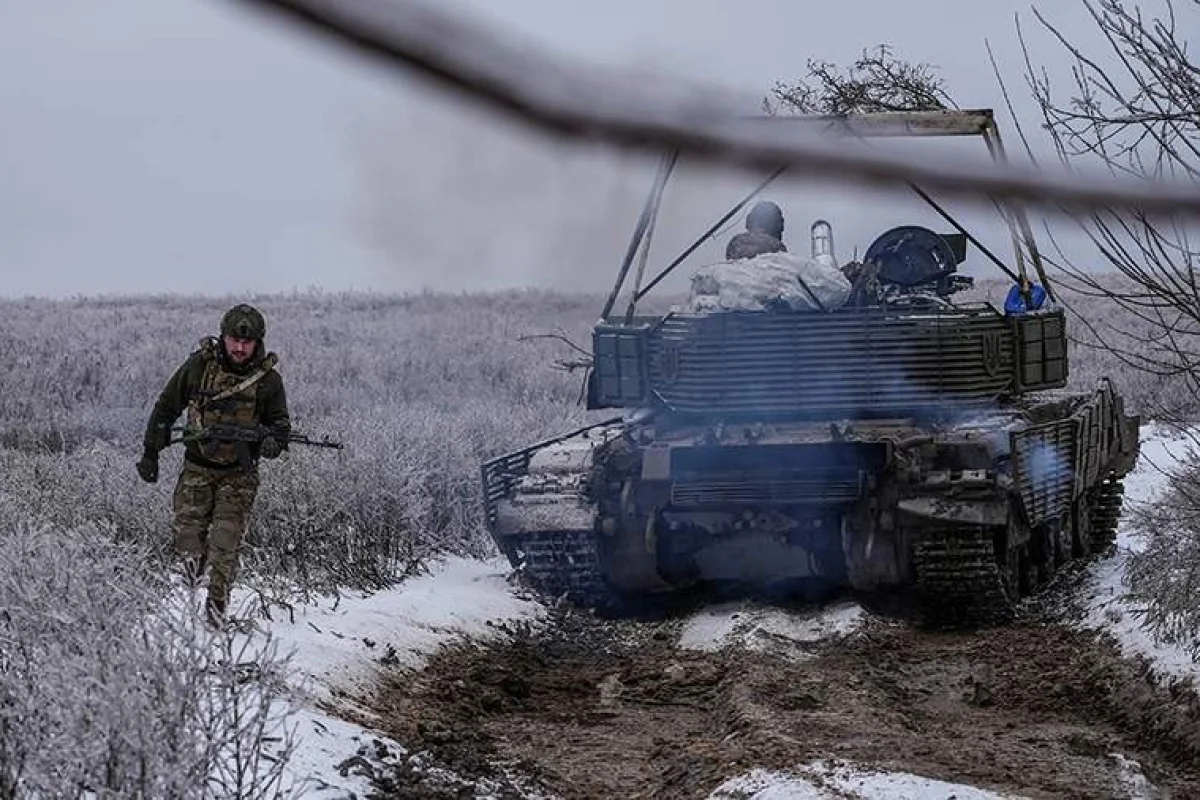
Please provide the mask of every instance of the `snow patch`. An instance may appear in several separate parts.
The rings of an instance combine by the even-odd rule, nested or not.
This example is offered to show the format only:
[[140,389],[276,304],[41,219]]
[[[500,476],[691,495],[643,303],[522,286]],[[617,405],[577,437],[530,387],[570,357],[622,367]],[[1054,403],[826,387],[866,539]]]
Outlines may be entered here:
[[[484,561],[450,557],[432,569],[429,575],[410,579],[397,587],[366,596],[349,597],[296,607],[291,614],[272,609],[274,620],[254,618],[249,631],[230,633],[232,650],[249,655],[270,647],[288,660],[290,698],[277,701],[297,744],[286,771],[285,785],[303,787],[302,798],[367,797],[371,788],[369,773],[380,764],[413,757],[400,744],[365,727],[335,718],[318,709],[323,705],[352,706],[354,697],[366,695],[382,666],[421,667],[440,645],[464,636],[480,639],[499,634],[499,624],[540,619],[546,614],[543,605],[517,597],[506,580],[507,563],[501,559]],[[235,619],[253,605],[250,589],[236,589],[231,604]],[[200,615],[199,592],[190,605],[193,614]]]
[[385,753],[395,760],[405,754],[404,748],[395,742],[365,729],[310,708],[295,709],[291,720],[296,746],[286,767],[285,784],[299,788],[302,797],[317,800],[355,796],[366,797],[373,788],[366,771],[354,761],[364,752],[370,753],[375,764],[387,759],[379,757]]
[[726,781],[709,796],[709,800],[858,800],[909,800],[913,798],[928,798],[942,800],[1015,800],[1019,796],[998,794],[962,784],[955,784],[907,773],[879,771],[840,761],[822,761],[809,764],[787,773],[755,770],[743,776]]
[[1159,797],[1159,792],[1144,774],[1140,763],[1119,753],[1113,753],[1109,756],[1118,764],[1118,779],[1131,800],[1153,800]]
[[1137,609],[1127,598],[1124,577],[1128,552],[1119,550],[1116,555],[1095,565],[1092,576],[1082,589],[1086,605],[1086,614],[1078,624],[1085,629],[1107,632],[1115,638],[1125,656],[1137,655],[1148,659],[1157,672],[1175,678],[1192,678],[1200,687],[1200,666],[1184,648],[1173,644],[1157,641],[1143,625]]
[[707,608],[689,618],[680,631],[678,646],[683,649],[714,652],[730,647],[759,651],[769,649],[780,644],[811,644],[851,633],[862,624],[866,612],[855,603],[844,602],[813,610],[790,611],[747,603],[730,603]]
[[[1168,473],[1181,464],[1191,444],[1190,440],[1157,425],[1147,425],[1141,431],[1138,461],[1133,471],[1124,478],[1125,496],[1128,507],[1152,502],[1166,489]],[[1118,529],[1118,547],[1133,548],[1139,546],[1138,537],[1126,520]]]
[[262,620],[259,625],[277,644],[282,654],[290,653],[293,667],[312,684],[318,700],[331,701],[337,696],[369,690],[380,665],[418,667],[446,641],[461,637],[485,638],[497,633],[496,624],[520,619],[531,620],[545,616],[542,604],[515,596],[505,578],[507,563],[499,559],[486,561],[451,557],[437,566],[427,575],[413,578],[394,588],[363,596],[346,596],[296,608],[292,616],[276,614],[273,621]]

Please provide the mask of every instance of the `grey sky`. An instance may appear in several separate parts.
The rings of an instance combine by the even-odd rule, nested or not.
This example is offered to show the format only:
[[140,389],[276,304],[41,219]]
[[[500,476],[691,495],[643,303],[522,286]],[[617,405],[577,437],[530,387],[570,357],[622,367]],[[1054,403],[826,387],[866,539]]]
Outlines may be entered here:
[[[470,290],[530,284],[596,288],[608,285],[647,181],[643,159],[555,146],[461,104],[222,0],[0,0],[0,293],[12,296],[147,292],[275,292],[295,289]],[[866,47],[890,41],[904,58],[937,64],[953,97],[966,106],[1003,106],[982,45],[990,38],[1024,113],[1031,110],[1020,82],[1014,11],[1033,27],[1027,2],[926,0],[824,3],[595,0],[445,1],[541,45],[610,66],[661,69],[761,97],[774,81],[799,75],[808,57],[846,63]],[[817,215],[833,220],[840,246],[867,245],[876,222],[854,210],[898,201],[875,195],[843,197],[781,188],[797,237]],[[708,171],[682,185],[688,190],[662,237],[681,241],[734,198],[741,185]],[[1075,30],[1087,29],[1077,4],[1053,2],[1052,18]],[[1037,38],[1045,54],[1058,57],[1044,37]],[[927,220],[883,219],[884,225]]]

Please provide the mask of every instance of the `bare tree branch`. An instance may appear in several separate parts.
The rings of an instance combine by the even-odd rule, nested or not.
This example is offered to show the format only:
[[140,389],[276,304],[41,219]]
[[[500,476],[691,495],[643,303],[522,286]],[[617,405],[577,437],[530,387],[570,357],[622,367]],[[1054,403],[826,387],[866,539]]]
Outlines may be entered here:
[[934,73],[932,65],[909,63],[894,56],[892,48],[882,44],[871,50],[864,50],[859,58],[844,73],[832,63],[808,59],[806,76],[793,82],[777,82],[763,103],[766,113],[821,114],[841,114],[925,110],[944,110],[956,107],[946,92],[943,80]]

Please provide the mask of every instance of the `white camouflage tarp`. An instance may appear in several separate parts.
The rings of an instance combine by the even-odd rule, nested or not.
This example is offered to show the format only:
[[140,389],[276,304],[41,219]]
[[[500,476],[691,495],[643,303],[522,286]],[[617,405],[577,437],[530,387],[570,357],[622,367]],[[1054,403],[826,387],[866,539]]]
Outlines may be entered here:
[[778,252],[735,261],[721,262],[701,268],[694,273],[689,298],[682,310],[698,313],[743,310],[789,309],[814,311],[835,309],[842,306],[850,296],[851,284],[839,270],[795,254]]

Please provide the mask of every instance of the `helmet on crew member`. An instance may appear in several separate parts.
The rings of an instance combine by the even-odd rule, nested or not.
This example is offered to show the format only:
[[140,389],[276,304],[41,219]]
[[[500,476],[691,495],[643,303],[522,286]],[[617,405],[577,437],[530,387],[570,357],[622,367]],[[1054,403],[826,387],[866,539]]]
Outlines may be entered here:
[[222,336],[229,335],[244,339],[260,341],[264,339],[266,327],[264,316],[256,309],[248,304],[239,304],[228,310],[221,319],[220,332]]
[[778,205],[770,201],[760,201],[751,209],[746,219],[746,226],[747,230],[766,233],[781,240],[784,228],[784,219],[782,211]]

